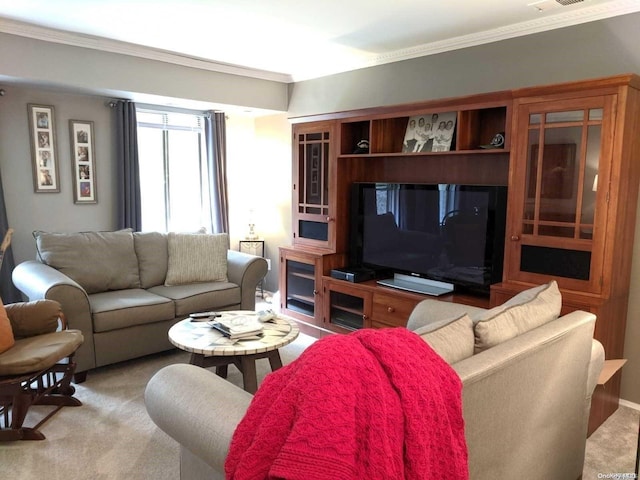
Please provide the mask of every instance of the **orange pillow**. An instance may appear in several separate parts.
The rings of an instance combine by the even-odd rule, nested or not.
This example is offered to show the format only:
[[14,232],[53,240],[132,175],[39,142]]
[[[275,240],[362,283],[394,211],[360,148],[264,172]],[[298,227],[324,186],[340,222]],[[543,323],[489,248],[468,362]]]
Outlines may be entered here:
[[0,354],[6,351],[14,345],[15,341],[12,328],[4,305],[0,302],[1,307],[0,308]]

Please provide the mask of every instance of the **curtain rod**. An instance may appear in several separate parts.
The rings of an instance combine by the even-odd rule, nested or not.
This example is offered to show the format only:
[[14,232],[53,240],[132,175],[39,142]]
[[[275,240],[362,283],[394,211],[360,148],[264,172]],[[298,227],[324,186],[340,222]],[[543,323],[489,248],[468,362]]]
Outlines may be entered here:
[[131,102],[131,100],[125,99],[111,99],[105,102],[105,106],[107,106],[111,108],[115,108],[118,104],[120,102]]

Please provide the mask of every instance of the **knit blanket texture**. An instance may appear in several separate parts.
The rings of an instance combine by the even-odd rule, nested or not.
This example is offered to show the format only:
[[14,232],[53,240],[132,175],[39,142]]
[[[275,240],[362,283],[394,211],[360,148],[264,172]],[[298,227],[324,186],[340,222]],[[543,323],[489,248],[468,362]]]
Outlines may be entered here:
[[347,335],[332,335],[316,341],[292,363],[267,375],[234,433],[225,465],[226,477],[230,480],[286,479],[291,480],[392,480],[396,479],[419,480],[441,478],[452,480],[468,480],[468,469],[461,396],[462,384],[455,371],[419,336],[404,328],[364,329]]

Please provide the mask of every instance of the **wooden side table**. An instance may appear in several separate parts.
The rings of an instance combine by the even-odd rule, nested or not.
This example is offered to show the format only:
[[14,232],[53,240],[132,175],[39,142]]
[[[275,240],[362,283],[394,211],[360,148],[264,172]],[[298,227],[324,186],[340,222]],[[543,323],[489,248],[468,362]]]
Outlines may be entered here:
[[[259,256],[264,258],[265,254],[265,241],[262,239],[243,239],[239,241],[239,251],[244,253],[248,253],[254,255]],[[264,278],[259,283],[261,298],[264,298]]]

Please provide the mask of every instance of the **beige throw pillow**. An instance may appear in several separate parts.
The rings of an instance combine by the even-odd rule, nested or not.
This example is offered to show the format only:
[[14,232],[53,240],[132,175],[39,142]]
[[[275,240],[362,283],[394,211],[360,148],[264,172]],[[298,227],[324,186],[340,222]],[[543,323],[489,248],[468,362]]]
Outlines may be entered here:
[[560,314],[562,301],[561,294],[555,281],[522,292],[503,304],[487,311],[476,318],[475,330],[475,353],[485,350],[557,318]]
[[202,282],[227,281],[227,253],[229,246],[228,234],[201,234],[179,233],[168,233],[168,267],[165,285],[178,285]]
[[466,358],[471,357],[474,353],[474,343],[473,322],[467,314],[466,314],[452,321],[440,322],[436,324],[424,326],[414,331],[425,341],[449,364],[454,364]]

